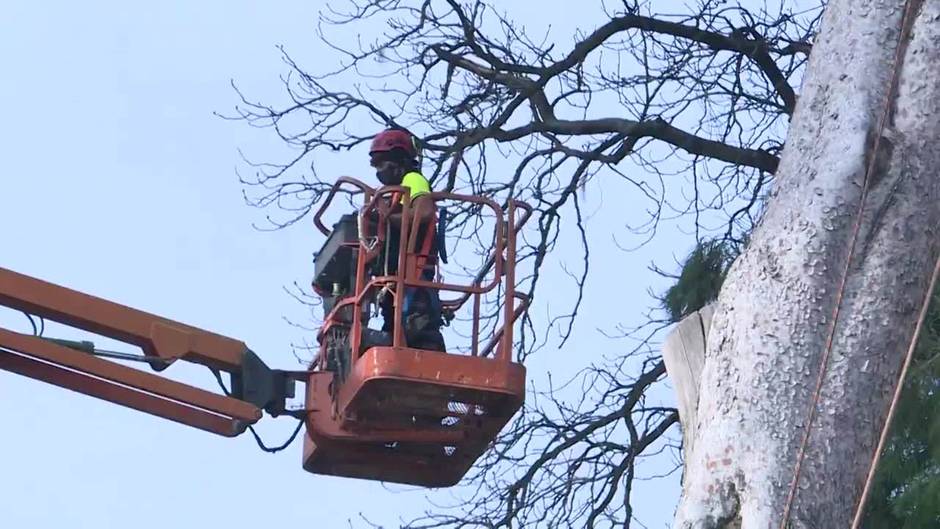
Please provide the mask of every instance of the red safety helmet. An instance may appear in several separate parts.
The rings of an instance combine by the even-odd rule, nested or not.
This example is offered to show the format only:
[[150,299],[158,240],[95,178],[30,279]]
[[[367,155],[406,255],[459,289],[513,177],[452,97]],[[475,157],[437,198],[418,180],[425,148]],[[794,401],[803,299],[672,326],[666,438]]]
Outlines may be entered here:
[[381,152],[390,152],[396,149],[401,149],[410,156],[414,158],[418,157],[418,151],[416,143],[411,134],[403,130],[390,129],[380,132],[373,138],[370,149],[370,154]]

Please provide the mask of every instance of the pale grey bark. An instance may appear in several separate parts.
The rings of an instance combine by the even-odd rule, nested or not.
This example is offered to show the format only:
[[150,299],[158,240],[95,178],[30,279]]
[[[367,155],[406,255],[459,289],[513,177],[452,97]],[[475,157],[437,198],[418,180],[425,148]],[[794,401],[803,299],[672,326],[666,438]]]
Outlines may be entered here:
[[663,359],[668,376],[675,390],[683,440],[683,455],[685,460],[689,460],[694,446],[696,421],[701,374],[704,367],[706,340],[711,324],[711,320],[714,310],[714,304],[710,304],[682,319],[669,333],[663,343],[662,352]]
[[[686,463],[683,491],[674,526],[678,528],[714,528],[775,529],[780,524],[823,353],[860,199],[864,174],[888,88],[904,0],[831,0],[817,41],[767,210],[744,254],[734,264],[720,296],[708,338],[695,427],[694,450]],[[832,529],[849,527],[872,453],[938,252],[940,210],[940,0],[924,0],[921,4],[900,72],[900,85],[891,124],[884,136],[847,282],[831,355],[791,517],[792,529]]]

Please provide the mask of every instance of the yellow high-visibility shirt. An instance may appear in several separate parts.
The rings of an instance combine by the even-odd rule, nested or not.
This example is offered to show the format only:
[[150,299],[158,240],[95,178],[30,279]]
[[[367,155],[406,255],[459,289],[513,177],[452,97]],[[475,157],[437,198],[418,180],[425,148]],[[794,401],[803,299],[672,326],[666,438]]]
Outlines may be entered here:
[[[401,185],[409,189],[410,197],[412,203],[418,196],[431,193],[429,182],[421,173],[414,171],[407,173],[403,178]],[[404,204],[404,195],[401,198],[401,203]]]

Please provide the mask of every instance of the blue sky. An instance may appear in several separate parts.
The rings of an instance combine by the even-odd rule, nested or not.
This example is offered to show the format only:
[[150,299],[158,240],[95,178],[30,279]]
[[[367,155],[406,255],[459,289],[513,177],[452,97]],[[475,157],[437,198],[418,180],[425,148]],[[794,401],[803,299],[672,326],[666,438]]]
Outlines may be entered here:
[[[278,75],[285,71],[275,44],[283,44],[302,59],[332,62],[337,56],[319,47],[313,33],[319,2],[160,2],[143,7],[127,2],[84,3],[11,1],[0,16],[0,99],[4,104],[0,137],[0,266],[241,339],[274,367],[298,367],[288,345],[300,336],[282,317],[304,320],[306,313],[281,288],[293,281],[309,282],[312,254],[323,241],[308,221],[280,232],[259,232],[250,227],[262,214],[244,204],[236,174],[239,146],[260,154],[276,148],[268,136],[213,116],[214,111],[228,112],[236,102],[228,80],[232,78],[255,97],[281,97]],[[313,476],[300,469],[300,443],[277,455],[260,453],[250,436],[224,439],[0,371],[0,413],[4,426],[0,444],[0,518],[7,527],[125,528],[285,526],[343,527],[361,514],[391,524],[429,508],[424,493],[371,483]],[[611,248],[610,235],[622,225],[622,208],[599,208],[602,196],[588,194],[594,217],[595,264],[578,338],[563,350],[546,348],[529,368],[536,382],[550,370],[559,378],[620,346],[597,331],[636,320],[650,302],[645,293],[655,276],[645,268],[652,259],[667,259],[688,250],[688,237],[668,236],[633,255]],[[675,479],[635,493],[638,516],[652,528],[670,518],[678,491]],[[372,175],[362,152],[353,156],[319,157],[319,173]],[[259,431],[273,443],[290,433],[290,422],[266,420]],[[0,324],[24,331],[29,325],[20,314],[0,310]],[[541,296],[536,315],[567,301],[548,294]],[[211,382],[202,371],[181,369],[183,379]],[[560,24],[592,26],[598,18],[560,20]],[[535,13],[536,1],[518,5],[522,15]]]

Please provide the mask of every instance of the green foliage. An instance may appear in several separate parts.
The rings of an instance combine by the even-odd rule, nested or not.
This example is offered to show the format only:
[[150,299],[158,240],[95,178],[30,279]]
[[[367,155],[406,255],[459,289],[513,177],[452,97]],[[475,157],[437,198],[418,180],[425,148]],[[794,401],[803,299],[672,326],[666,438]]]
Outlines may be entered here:
[[661,301],[671,320],[678,321],[716,299],[726,276],[728,269],[736,254],[734,246],[730,243],[722,240],[701,241],[688,256],[674,285],[667,290]]
[[876,473],[863,527],[867,529],[940,529],[940,289],[934,294],[899,403],[889,439]]

